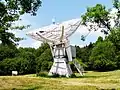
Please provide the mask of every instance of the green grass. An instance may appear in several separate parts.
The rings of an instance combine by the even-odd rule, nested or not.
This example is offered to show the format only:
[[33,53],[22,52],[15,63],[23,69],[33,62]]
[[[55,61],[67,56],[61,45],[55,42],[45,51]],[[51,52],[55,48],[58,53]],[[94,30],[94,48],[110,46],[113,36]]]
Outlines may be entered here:
[[[23,89],[28,90],[120,90],[120,70],[116,70],[118,71],[102,72],[95,72],[89,71],[84,75],[86,76],[80,77],[82,76],[76,77],[78,78],[51,78],[37,77],[34,75],[15,76],[0,76],[0,90],[2,89],[3,90],[3,89],[12,90],[21,90],[19,89],[25,90]],[[78,76],[78,74],[76,75]]]

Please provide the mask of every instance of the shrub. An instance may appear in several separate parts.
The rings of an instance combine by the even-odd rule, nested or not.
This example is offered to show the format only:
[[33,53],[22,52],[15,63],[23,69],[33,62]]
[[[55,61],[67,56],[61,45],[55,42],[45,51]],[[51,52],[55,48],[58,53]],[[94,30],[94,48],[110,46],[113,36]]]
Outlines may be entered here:
[[70,78],[76,78],[76,76],[73,72],[73,74],[71,74]]
[[48,76],[47,72],[40,72],[36,75],[39,76],[44,77],[48,77]]
[[55,78],[57,77],[60,77],[60,75],[56,73],[55,73],[51,76]]
[[60,77],[66,77],[66,75],[60,75]]

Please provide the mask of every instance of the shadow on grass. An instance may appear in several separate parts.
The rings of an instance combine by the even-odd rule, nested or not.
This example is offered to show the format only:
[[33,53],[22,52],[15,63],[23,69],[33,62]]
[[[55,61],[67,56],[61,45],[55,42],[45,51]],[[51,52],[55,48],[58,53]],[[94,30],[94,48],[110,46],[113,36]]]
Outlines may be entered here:
[[107,77],[111,75],[107,75],[97,76],[89,76],[85,75],[87,76],[77,76],[71,77],[59,76],[60,77],[49,76],[43,77],[45,76],[37,76],[37,77],[50,78],[96,78]]
[[74,78],[96,78],[107,77],[111,75],[102,75],[100,76],[77,76]]
[[[108,75],[94,75],[96,74],[92,75],[85,75],[81,76],[77,74],[73,73],[69,78],[98,78],[112,76],[110,74]],[[39,77],[50,78],[68,78],[64,75],[54,74],[51,76],[47,75],[49,74],[45,72],[41,72],[35,76]],[[89,72],[84,72],[84,74],[87,73]]]
[[42,89],[44,87],[42,86],[26,86],[28,87],[18,88],[12,88],[12,90],[33,90]]

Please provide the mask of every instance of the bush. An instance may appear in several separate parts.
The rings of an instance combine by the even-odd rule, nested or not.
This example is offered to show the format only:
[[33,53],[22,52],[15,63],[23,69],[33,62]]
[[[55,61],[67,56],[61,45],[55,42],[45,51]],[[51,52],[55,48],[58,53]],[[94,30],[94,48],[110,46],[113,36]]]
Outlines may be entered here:
[[40,72],[36,74],[37,76],[46,77],[58,78],[59,77],[66,77],[66,75],[60,75],[56,73],[55,72],[52,76],[51,74],[49,77],[47,72]]
[[48,76],[47,72],[40,72],[36,75],[39,76],[44,77],[48,77]]
[[50,77],[54,77],[55,78],[60,77],[60,75],[56,73],[55,73]]
[[71,74],[70,78],[76,78],[76,76],[73,72],[73,74]]
[[60,77],[66,77],[66,75],[60,75]]

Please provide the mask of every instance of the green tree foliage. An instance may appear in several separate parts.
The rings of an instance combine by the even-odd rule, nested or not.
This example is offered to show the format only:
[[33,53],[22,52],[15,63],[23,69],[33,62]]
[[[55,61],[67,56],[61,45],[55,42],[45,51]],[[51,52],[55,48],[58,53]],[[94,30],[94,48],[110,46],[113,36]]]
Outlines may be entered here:
[[15,47],[14,51],[13,48],[8,47],[7,45],[5,46],[2,45],[2,48],[0,48],[0,53],[1,51],[0,58],[1,58],[0,65],[0,75],[6,75],[11,74],[12,71],[16,70],[20,73],[18,74],[27,74],[39,72],[38,73],[41,71],[48,71],[50,69],[53,62],[53,60],[52,56],[51,51],[48,44],[44,43],[37,49],[31,48],[21,48],[21,47],[18,49]]
[[7,74],[5,75],[10,74],[11,74],[12,71],[16,70],[20,73],[18,74],[29,74],[27,73],[31,74],[29,73],[35,73],[36,72],[36,68],[35,55],[33,51],[35,51],[35,49],[31,48],[22,48],[18,49],[18,50],[16,54],[16,56],[12,57],[12,55],[10,59],[9,55],[10,56],[12,54],[10,53],[5,54],[9,56],[6,56],[7,57],[9,58],[7,58],[0,62],[0,75],[2,75]]
[[18,51],[16,47],[15,46],[9,47],[8,45],[4,45],[0,44],[0,61],[1,61],[7,58],[13,58],[17,55],[15,54],[19,52]]
[[113,0],[113,7],[117,9],[118,11],[116,15],[117,15],[117,18],[113,21],[115,21],[115,27],[120,27],[120,0]]
[[[29,51],[32,50],[32,48],[27,48],[29,49],[26,48],[22,50],[21,49],[19,54],[18,52],[18,59],[21,58],[23,58],[23,60],[27,60],[28,63],[26,69],[27,67],[28,72],[27,70],[27,73],[35,73],[36,72],[35,68],[36,68],[35,56],[34,52]],[[27,51],[25,50],[27,49]],[[33,50],[34,50],[35,49],[33,49]]]
[[113,43],[116,47],[117,50],[120,51],[120,28],[115,28],[117,29],[112,30],[110,34],[106,39],[107,39]]
[[[51,67],[53,62],[53,58],[51,52],[51,51],[47,44],[46,43],[44,47],[48,47],[46,49],[44,48],[41,49],[45,51],[40,55],[40,56],[36,58],[36,64],[37,62],[36,70],[37,72],[44,71],[48,71]],[[43,47],[43,46],[42,45],[42,47]],[[39,47],[39,49],[40,49],[40,48]]]
[[100,42],[101,42],[105,41],[103,39],[103,37],[99,36],[96,42],[94,43],[96,44]]
[[107,40],[111,41],[114,45],[116,48],[116,55],[117,65],[119,69],[120,67],[120,28],[118,28],[113,30],[112,30],[110,34],[106,39]]
[[[105,70],[110,70],[115,69],[120,66],[119,64],[120,64],[119,62],[120,60],[118,59],[120,54],[119,51],[120,50],[119,45],[119,38],[120,34],[119,33],[120,29],[119,31],[120,25],[120,1],[118,0],[113,0],[113,6],[116,10],[116,13],[113,15],[111,15],[111,12],[112,8],[111,10],[106,8],[104,5],[98,4],[97,5],[93,7],[89,7],[87,8],[87,12],[83,15],[82,16],[82,23],[90,28],[88,29],[91,30],[95,30],[95,31],[99,29],[99,28],[103,29],[100,31],[105,33],[103,34],[110,34],[104,38],[106,39],[104,41],[100,36],[94,45],[93,49],[91,50],[92,52],[90,56],[89,54],[88,67],[92,69],[104,71]],[[115,24],[113,27],[111,24],[111,20],[112,18]]]
[[97,43],[95,47],[93,49],[91,55],[89,59],[89,66],[93,69],[100,71],[112,70],[116,68],[117,67],[116,65],[116,61],[115,57],[116,59],[115,47],[112,42],[108,41],[105,41]]
[[33,15],[36,15],[36,12],[41,5],[41,1],[39,0],[0,0],[0,42],[1,40],[3,45],[8,45],[15,44],[15,42],[17,42],[21,40],[21,38],[14,37],[16,36],[12,33],[8,31],[10,30],[19,29],[19,30],[29,27],[27,26],[20,26],[12,27],[14,22],[19,20],[21,15],[26,14],[24,13],[29,13]]
[[46,43],[42,43],[40,47],[37,49],[35,53],[36,57],[39,57],[45,50],[49,48],[49,45]]
[[95,32],[98,28],[102,28],[103,30],[101,31],[105,33],[103,34],[107,34],[109,33],[107,32],[112,30],[112,27],[110,22],[111,18],[113,18],[115,23],[114,27],[120,27],[120,4],[119,0],[113,0],[113,7],[117,9],[117,10],[116,14],[117,18],[113,17],[116,15],[112,16],[111,17],[110,13],[109,9],[106,9],[106,7],[104,5],[98,4],[97,5],[93,7],[89,7],[87,8],[87,12],[83,15],[82,16],[82,21],[84,25],[88,25],[89,22],[93,24],[90,25],[90,30],[95,30]]
[[27,59],[21,58],[13,58],[9,59],[6,59],[0,63],[0,75],[9,75],[7,74],[11,75],[13,70],[14,72],[15,70],[19,72],[19,74],[27,74],[29,69],[28,64],[29,66],[29,63]]
[[88,61],[91,54],[91,52],[94,46],[94,44],[90,43],[89,45],[82,48],[81,48],[78,46],[76,46],[76,58],[80,59],[82,63],[83,62],[85,64],[84,67],[85,65],[84,69],[86,70],[89,70],[88,62],[89,63]]
[[23,39],[22,38],[16,37],[12,32],[11,34],[10,30],[21,30],[29,27],[29,25],[25,26],[13,26],[13,24],[17,21],[21,20],[20,17],[20,16],[25,14],[28,13],[34,16],[35,16],[37,11],[41,5],[41,1],[39,0],[0,0],[0,41],[2,42],[0,46],[0,74],[10,74],[12,70],[18,70],[20,74],[30,73],[34,73],[35,71],[36,64],[35,63],[35,54],[33,54],[35,50],[36,49],[26,48],[20,48],[19,51],[16,47],[17,42],[18,42]]
[[106,10],[106,7],[100,4],[98,4],[94,7],[89,7],[87,8],[87,12],[82,16],[83,22],[83,24],[87,25],[88,22],[95,23],[97,23],[99,27],[109,28],[108,29],[110,30],[109,15],[108,17],[109,13],[109,12],[110,11]]

